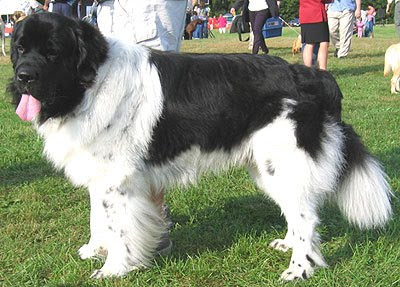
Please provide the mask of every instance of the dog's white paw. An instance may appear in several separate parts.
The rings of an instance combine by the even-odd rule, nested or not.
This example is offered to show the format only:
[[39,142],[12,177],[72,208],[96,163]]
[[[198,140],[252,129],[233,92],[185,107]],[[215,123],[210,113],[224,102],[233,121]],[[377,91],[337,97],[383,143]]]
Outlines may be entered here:
[[281,275],[281,279],[285,281],[291,281],[301,279],[299,280],[304,280],[311,277],[314,272],[314,268],[309,265],[307,266],[301,266],[301,264],[296,265],[292,264],[291,264],[288,269],[284,271]]
[[101,269],[97,269],[91,274],[90,278],[93,279],[101,279],[109,277],[110,277],[114,276],[110,273],[108,273]]
[[90,277],[92,279],[99,279],[115,277],[120,277],[125,275],[131,271],[138,269],[140,268],[136,267],[132,267],[128,269],[123,267],[121,268],[107,268],[105,264],[101,269],[96,269],[92,274]]
[[91,244],[84,244],[78,251],[78,253],[81,259],[98,258],[102,259],[106,258],[107,254],[107,253],[106,249],[100,246],[95,246]]
[[304,280],[311,277],[316,267],[326,267],[327,265],[324,260],[322,256],[315,252],[310,252],[310,255],[306,254],[305,256],[297,256],[297,258],[292,256],[290,264],[288,269],[283,272],[280,279],[287,281],[298,280],[296,279]]
[[292,247],[291,243],[284,239],[275,239],[268,245],[271,247],[277,250],[284,251],[282,252],[287,252],[288,250],[292,248]]

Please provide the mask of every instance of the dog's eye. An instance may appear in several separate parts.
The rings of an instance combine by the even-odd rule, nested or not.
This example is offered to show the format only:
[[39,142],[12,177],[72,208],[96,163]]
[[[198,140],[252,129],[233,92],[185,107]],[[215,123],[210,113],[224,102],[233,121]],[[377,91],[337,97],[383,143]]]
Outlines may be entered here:
[[21,45],[18,45],[16,48],[19,54],[20,53],[21,54],[25,52],[25,48]]
[[53,60],[53,59],[57,58],[58,54],[59,53],[55,50],[54,50],[50,49],[52,50],[48,50],[46,54],[46,57],[51,60]]

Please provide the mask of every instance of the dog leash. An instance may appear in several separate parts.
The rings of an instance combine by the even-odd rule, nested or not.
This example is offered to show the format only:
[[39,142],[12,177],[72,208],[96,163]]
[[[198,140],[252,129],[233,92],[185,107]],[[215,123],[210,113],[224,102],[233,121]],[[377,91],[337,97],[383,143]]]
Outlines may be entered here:
[[279,19],[284,23],[292,30],[299,36],[301,34],[297,31],[286,22],[283,18],[279,16]]

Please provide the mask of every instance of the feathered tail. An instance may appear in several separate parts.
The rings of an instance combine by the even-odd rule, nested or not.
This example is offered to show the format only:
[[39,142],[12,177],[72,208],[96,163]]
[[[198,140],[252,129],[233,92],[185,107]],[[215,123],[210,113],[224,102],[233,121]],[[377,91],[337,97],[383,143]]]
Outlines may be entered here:
[[340,183],[337,198],[338,204],[341,210],[350,222],[362,228],[369,228],[382,226],[390,219],[392,212],[391,202],[392,192],[385,173],[380,163],[372,156],[368,152],[351,126],[343,123],[343,127],[345,138],[345,153],[346,167]]

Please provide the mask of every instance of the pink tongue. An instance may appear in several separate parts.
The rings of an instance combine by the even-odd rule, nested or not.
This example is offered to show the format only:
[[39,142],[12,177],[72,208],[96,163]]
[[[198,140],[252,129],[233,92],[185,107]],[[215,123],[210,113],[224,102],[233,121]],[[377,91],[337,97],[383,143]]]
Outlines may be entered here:
[[27,94],[23,94],[16,110],[16,114],[24,121],[30,121],[39,113],[41,109],[41,105],[39,101],[32,96]]

